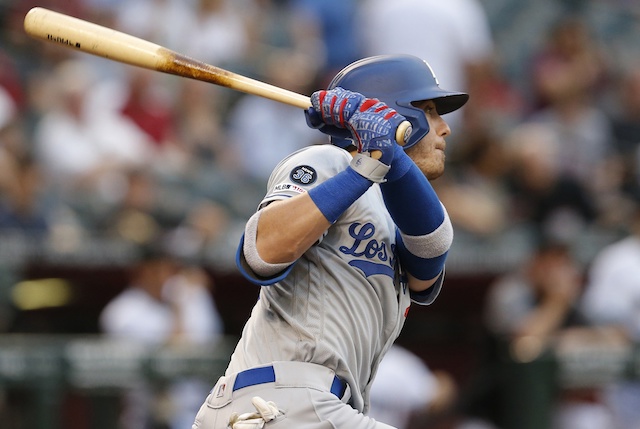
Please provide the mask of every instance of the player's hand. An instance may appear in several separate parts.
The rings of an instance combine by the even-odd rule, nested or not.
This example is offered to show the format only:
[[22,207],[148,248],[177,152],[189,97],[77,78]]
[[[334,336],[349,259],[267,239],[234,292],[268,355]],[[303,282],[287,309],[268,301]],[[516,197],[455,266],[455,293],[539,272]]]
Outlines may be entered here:
[[358,109],[361,104],[366,98],[361,94],[338,87],[330,90],[323,90],[314,92],[311,96],[312,107],[310,109],[310,117],[317,120],[320,119],[324,124],[341,128],[347,128],[347,123],[352,116]]
[[346,149],[352,145],[352,135],[350,130],[346,128],[345,122],[354,112],[359,102],[363,101],[366,98],[360,94],[345,90],[341,88],[336,88],[332,90],[315,91],[311,97],[312,107],[304,111],[306,120],[308,126],[332,137],[332,144],[340,147]]
[[236,412],[231,414],[228,427],[232,429],[264,429],[265,424],[275,419],[282,414],[275,403],[266,401],[260,397],[256,396],[251,401],[257,411],[240,414]]
[[366,154],[370,156],[375,151],[380,152],[380,155],[375,157],[381,162],[390,167],[393,158],[396,145],[395,135],[398,127],[406,119],[384,103],[376,99],[367,99],[361,103],[357,110],[349,119],[347,125],[351,132],[356,144],[358,153]]
[[363,176],[374,182],[380,183],[384,181],[386,176],[390,169],[395,154],[395,150],[399,147],[396,143],[395,136],[397,128],[406,119],[393,109],[377,99],[366,99],[359,107],[349,120],[347,126],[351,132],[358,151],[351,163],[351,167]]
[[349,137],[349,141],[353,141],[357,148],[358,153],[351,164],[358,173],[375,182],[382,182],[389,169],[394,156],[394,151],[396,143],[395,136],[398,126],[406,119],[382,102],[376,99],[368,99],[361,94],[338,87],[331,90],[315,91],[311,97],[312,107],[306,112],[308,125],[339,138],[343,141]]

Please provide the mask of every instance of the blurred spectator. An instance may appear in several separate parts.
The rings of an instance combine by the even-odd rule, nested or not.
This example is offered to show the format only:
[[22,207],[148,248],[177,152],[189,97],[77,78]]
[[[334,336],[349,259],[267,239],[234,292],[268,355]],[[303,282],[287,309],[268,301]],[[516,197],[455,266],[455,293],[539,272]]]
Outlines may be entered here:
[[432,371],[424,361],[419,357],[403,347],[396,344],[391,347],[381,362],[371,389],[371,401],[370,410],[368,415],[377,421],[388,424],[398,429],[408,429],[413,421],[436,418],[451,411],[457,396],[457,387],[453,378],[447,372],[438,370]]
[[[234,151],[243,175],[261,184],[265,183],[274,167],[285,155],[293,152],[307,145],[309,141],[326,141],[326,136],[308,127],[303,113],[299,108],[255,96],[244,96],[237,103],[230,114],[229,129],[230,144]],[[265,69],[267,80],[277,86],[296,90],[307,91],[309,77],[314,72],[306,67],[304,57],[283,53],[272,56]]]
[[576,239],[591,224],[597,220],[598,208],[582,182],[564,172],[558,167],[560,146],[562,143],[552,129],[543,124],[525,123],[513,129],[506,139],[506,147],[510,165],[507,177],[511,204],[511,221],[515,223],[529,223],[535,228],[534,233],[545,235],[560,237],[569,242]]
[[503,145],[499,139],[488,134],[480,132],[471,136],[462,148],[454,147],[453,151],[457,154],[452,175],[434,182],[434,186],[447,210],[457,232],[465,232],[478,237],[488,237],[504,231],[511,226],[510,212],[511,196],[506,185],[506,174],[509,170],[509,158]]
[[109,90],[119,91],[120,100],[118,106],[122,114],[132,120],[150,139],[160,149],[169,144],[175,137],[175,130],[171,94],[163,88],[162,75],[154,71],[136,67],[128,67],[127,72],[127,79],[122,88],[113,87]]
[[[185,37],[189,34],[189,27],[194,25],[195,13],[192,1],[176,0],[131,0],[127,1],[120,1],[115,4],[115,23],[118,30],[125,32],[179,52],[183,52],[189,39]],[[210,43],[217,43],[213,39]]]
[[[272,83],[269,79],[273,77],[270,72],[275,58],[288,63],[288,57],[293,57],[294,63],[288,65],[287,72],[298,73],[298,78],[304,78],[304,84],[301,80],[296,83],[304,85],[307,92],[306,85],[315,83],[326,62],[326,54],[319,23],[314,21],[319,17],[310,14],[302,9],[293,7],[296,0],[250,0],[251,7],[247,7],[244,12],[247,16],[248,24],[249,45],[243,65],[246,69],[246,73],[266,82]],[[297,91],[295,87],[282,86],[286,89]],[[297,67],[303,67],[299,72],[294,69]],[[281,70],[285,70],[284,63]]]
[[[482,67],[476,67],[467,74],[468,93],[472,95],[465,106],[463,117],[464,121],[464,135],[488,134],[500,137],[507,133],[524,119],[529,107],[525,95],[520,88],[510,82],[504,74],[496,54]],[[459,141],[459,146],[466,150],[467,141]]]
[[12,158],[24,158],[31,155],[31,146],[25,123],[24,116],[18,110],[7,93],[0,86],[0,156],[6,156]]
[[36,124],[34,132],[34,155],[40,164],[51,189],[60,192],[64,199],[80,198],[83,192],[96,195],[108,202],[122,196],[123,170],[148,164],[152,159],[153,148],[148,137],[134,123],[117,112],[108,91],[102,91],[93,78],[93,71],[85,64],[76,60],[62,62],[53,72],[55,95],[47,109]]
[[485,310],[485,323],[490,333],[500,340],[508,341],[515,358],[523,361],[530,360],[542,353],[552,337],[562,328],[580,322],[574,304],[581,291],[581,268],[573,258],[568,247],[564,244],[550,240],[541,244],[515,272],[505,274],[495,281],[488,292]]
[[163,220],[162,213],[160,209],[158,185],[154,177],[148,172],[144,170],[123,171],[124,184],[123,197],[106,207],[104,211],[98,214],[92,223],[98,229],[102,230],[112,236],[139,245],[146,245],[157,239],[162,234]]
[[534,99],[534,109],[540,109],[554,105],[574,104],[578,101],[593,100],[597,91],[603,89],[608,70],[603,52],[600,47],[585,19],[578,15],[562,15],[551,25],[541,46],[538,51],[533,53],[532,60],[532,88]]
[[[18,65],[14,59],[10,56],[0,47],[0,87],[9,97],[15,106],[17,111],[25,108],[26,101],[23,86],[22,78],[20,77]],[[4,100],[0,106],[0,112],[2,112],[2,108],[4,108]],[[2,114],[0,113],[0,118]]]
[[[628,235],[618,241],[603,248],[593,261],[588,274],[588,281],[581,305],[584,313],[593,326],[604,328],[613,328],[630,348],[640,341],[640,262],[640,202],[639,197],[628,231]],[[636,380],[623,380],[606,387],[604,401],[613,412],[615,419],[614,429],[640,429],[640,409],[637,402],[640,397],[640,383]]]
[[10,93],[2,86],[0,86],[0,131],[9,126],[13,122],[17,119],[18,115],[18,108],[16,102],[12,97]]
[[622,69],[618,79],[614,88],[613,101],[609,107],[609,111],[612,117],[614,133],[619,151],[623,154],[630,154],[634,152],[640,143],[640,65],[637,61],[631,66]]
[[229,98],[224,88],[193,80],[183,80],[178,88],[178,92],[173,104],[178,140],[174,149],[179,151],[182,157],[179,164],[175,165],[171,170],[184,169],[177,174],[185,174],[184,170],[189,170],[195,166],[210,169],[212,164],[220,171],[230,175],[236,168],[232,154],[233,150],[228,143],[227,130],[224,123],[229,107]]
[[9,153],[5,153],[0,160],[0,196],[0,228],[13,229],[33,234],[42,238],[46,237],[51,223],[51,208],[46,205],[47,200],[42,193],[43,183],[38,164],[29,158],[14,158]]
[[21,123],[19,110],[15,102],[8,92],[0,85],[0,152],[7,152],[12,156],[24,156],[28,150],[27,146],[25,142],[26,137]]
[[[43,173],[41,165],[32,155],[30,138],[26,134],[23,117],[0,86],[0,228],[13,230],[13,233],[22,233],[33,239],[51,239],[51,244],[60,251],[73,243],[81,231],[79,220],[74,210],[50,192],[50,187]],[[59,246],[66,241],[65,245]]]
[[[366,0],[361,4],[358,25],[358,32],[361,37],[363,56],[404,53],[415,55],[427,61],[436,73],[443,87],[469,92],[470,77],[475,76],[476,72],[492,65],[494,44],[487,15],[481,2],[477,0],[393,0]],[[447,116],[447,121],[452,129],[457,129],[464,112],[455,112]],[[470,92],[470,98],[476,96]]]
[[[515,422],[533,417],[539,426],[557,429],[597,429],[610,426],[599,426],[610,417],[603,406],[590,398],[586,400],[584,391],[564,390],[558,383],[553,365],[553,350],[563,338],[568,338],[572,330],[584,327],[586,323],[577,306],[577,300],[581,296],[583,282],[581,266],[577,263],[567,245],[553,238],[541,240],[540,244],[524,262],[515,270],[498,277],[488,290],[484,307],[484,323],[490,341],[484,369],[487,373],[477,397],[494,423],[505,429],[514,428]],[[545,415],[540,407],[545,407],[552,415]]]
[[[100,327],[105,334],[122,339],[127,339],[149,345],[150,347],[186,344],[199,344],[217,339],[223,332],[222,322],[212,297],[211,280],[205,272],[197,267],[181,267],[174,258],[156,248],[148,247],[141,260],[132,272],[131,283],[104,308],[100,316]],[[208,381],[187,378],[176,380],[168,386],[166,394],[170,400],[168,410],[163,410],[169,417],[154,415],[154,403],[166,393],[159,392],[146,383],[133,388],[126,394],[121,419],[122,429],[152,428],[162,424],[173,429],[183,429],[189,426],[209,388]],[[163,423],[162,418],[169,418]]]
[[244,59],[248,48],[247,9],[251,7],[250,0],[196,0],[192,13],[192,21],[184,30],[182,37],[182,45],[175,48],[180,52],[209,64],[222,67],[232,67]]
[[625,192],[637,192],[640,188],[640,63],[634,61],[632,66],[623,68],[614,87],[613,96],[608,111],[611,118],[616,150],[620,155],[620,162],[623,167],[622,172],[622,186]]
[[539,108],[530,116],[529,120],[544,124],[556,134],[558,142],[557,169],[581,182],[603,217],[601,222],[612,223],[608,216],[615,216],[611,209],[618,197],[622,179],[620,175],[622,169],[615,150],[611,121],[604,112],[605,103],[598,101],[609,73],[598,42],[583,19],[579,17],[570,16],[561,18],[551,29],[548,41],[533,56],[532,79]]
[[320,28],[313,32],[319,34],[321,38],[325,54],[325,60],[319,75],[319,86],[324,88],[338,71],[361,57],[361,47],[358,42],[356,25],[357,9],[360,3],[356,0],[326,0],[322,1],[308,0],[292,0],[292,7],[301,9],[301,14],[309,14],[306,25],[316,25]]
[[238,242],[244,230],[244,220],[231,215],[230,211],[223,205],[210,200],[201,200],[193,203],[189,210],[178,225],[166,232],[166,246],[171,249],[172,253],[185,261],[204,262],[216,269],[224,271],[235,268],[235,253]]

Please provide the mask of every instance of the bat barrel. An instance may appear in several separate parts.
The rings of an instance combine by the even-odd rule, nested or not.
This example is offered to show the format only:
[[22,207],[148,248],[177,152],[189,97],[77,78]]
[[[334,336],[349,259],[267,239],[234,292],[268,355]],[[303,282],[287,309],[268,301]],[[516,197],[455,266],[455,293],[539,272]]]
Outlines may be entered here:
[[26,15],[24,21],[24,29],[30,36],[105,58],[116,61],[153,70],[212,83],[250,94],[257,95],[304,109],[311,106],[309,97],[240,75],[193,59],[156,44],[125,33],[40,7],[34,7]]
[[151,42],[108,28],[76,18],[39,7],[34,7],[26,15],[24,21],[24,29],[30,36],[112,60],[155,70],[162,59],[158,52],[162,47]]
[[[127,64],[211,83],[294,106],[303,109],[308,109],[311,105],[309,97],[198,61],[146,40],[125,33],[40,7],[34,7],[25,15],[24,26],[26,33],[33,37],[90,54]],[[407,121],[398,128],[396,140],[403,145],[410,132],[410,126]]]

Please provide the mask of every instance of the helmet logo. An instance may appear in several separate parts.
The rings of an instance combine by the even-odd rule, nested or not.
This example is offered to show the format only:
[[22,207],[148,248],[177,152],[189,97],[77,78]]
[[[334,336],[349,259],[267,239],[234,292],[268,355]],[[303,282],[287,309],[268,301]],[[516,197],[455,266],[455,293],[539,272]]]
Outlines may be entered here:
[[427,60],[423,60],[423,61],[430,71],[432,76],[434,79],[437,86],[441,85],[440,84],[437,77],[434,72],[430,65],[425,61]]

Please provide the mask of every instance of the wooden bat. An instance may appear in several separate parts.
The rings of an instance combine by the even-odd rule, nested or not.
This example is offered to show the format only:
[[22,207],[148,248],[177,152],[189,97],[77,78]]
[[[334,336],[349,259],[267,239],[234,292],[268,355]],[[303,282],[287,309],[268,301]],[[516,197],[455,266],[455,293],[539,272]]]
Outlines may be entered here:
[[[241,75],[191,58],[164,47],[125,33],[40,7],[34,7],[25,15],[24,26],[26,33],[35,38],[58,44],[62,46],[123,63],[165,73],[207,82],[246,93],[259,96],[303,109],[311,107],[310,97]],[[406,120],[396,130],[396,141],[403,146],[411,131],[411,124]]]

